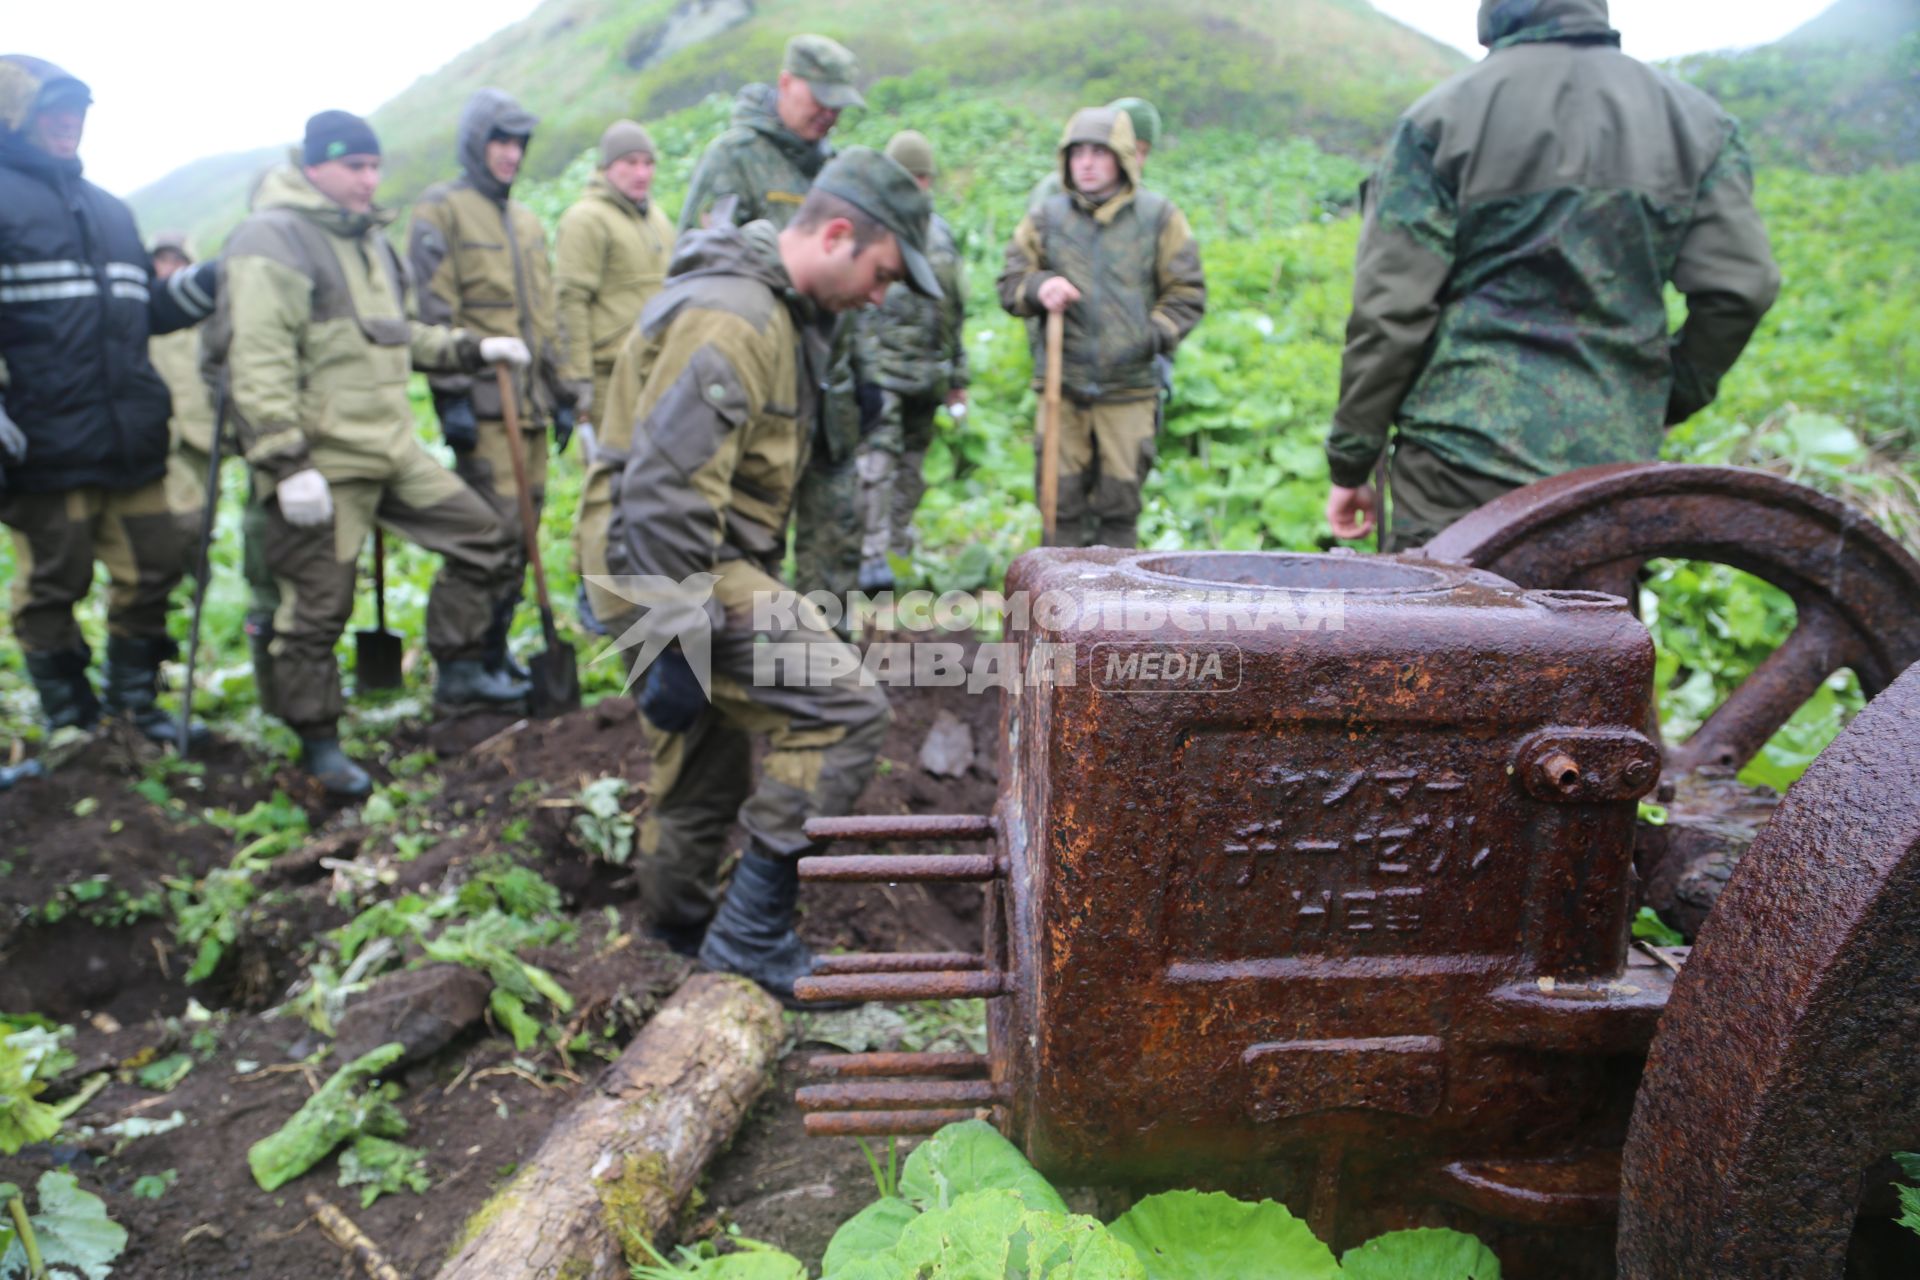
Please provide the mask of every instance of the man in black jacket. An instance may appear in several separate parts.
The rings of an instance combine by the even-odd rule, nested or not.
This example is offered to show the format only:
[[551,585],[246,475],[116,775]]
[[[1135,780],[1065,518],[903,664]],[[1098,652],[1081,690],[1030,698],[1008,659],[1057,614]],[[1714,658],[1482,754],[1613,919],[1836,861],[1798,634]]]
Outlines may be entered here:
[[50,63],[22,55],[0,55],[0,521],[11,530],[16,565],[11,590],[12,622],[50,727],[93,725],[103,709],[88,676],[90,653],[72,612],[90,588],[96,559],[111,575],[103,708],[157,741],[172,741],[175,725],[157,703],[160,663],[176,651],[165,626],[169,595],[182,576],[188,535],[169,511],[164,483],[169,451],[170,394],[146,354],[149,336],[193,324],[212,311],[215,276],[211,262],[157,281],[130,209],[83,177],[77,153],[90,96],[86,85]]

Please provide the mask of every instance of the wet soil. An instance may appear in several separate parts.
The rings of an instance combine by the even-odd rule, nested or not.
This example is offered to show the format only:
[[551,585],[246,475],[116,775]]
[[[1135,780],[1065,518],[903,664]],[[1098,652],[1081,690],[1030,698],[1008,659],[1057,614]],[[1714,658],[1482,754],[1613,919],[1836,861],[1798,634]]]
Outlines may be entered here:
[[[78,1060],[47,1100],[104,1071],[109,1078],[56,1140],[0,1159],[0,1180],[30,1185],[44,1169],[70,1167],[131,1235],[115,1273],[151,1280],[297,1280],[355,1274],[313,1222],[304,1198],[315,1191],[348,1213],[405,1277],[432,1277],[476,1211],[692,967],[649,937],[624,868],[596,858],[574,831],[575,799],[585,782],[612,775],[632,783],[627,810],[641,811],[648,758],[629,700],[615,697],[551,722],[475,717],[444,724],[404,724],[366,760],[394,810],[367,824],[361,808],[329,805],[283,763],[216,742],[197,774],[168,773],[119,753],[90,750],[34,783],[0,794],[0,1011],[37,1013],[73,1027]],[[577,1001],[566,1032],[585,1036],[586,1052],[520,1051],[489,1016],[431,1056],[395,1072],[411,1144],[427,1152],[432,1189],[384,1196],[364,1209],[331,1158],[271,1194],[254,1184],[246,1150],[285,1122],[340,1063],[306,1021],[281,1010],[307,975],[317,939],[374,901],[413,891],[430,897],[508,859],[526,862],[562,891],[575,937],[526,956],[551,971]],[[873,1198],[873,1180],[858,1143],[804,1138],[791,1092],[802,1079],[817,1015],[789,1015],[790,1045],[765,1098],[707,1176],[681,1227],[690,1236],[734,1227],[816,1261],[834,1227]],[[894,717],[879,770],[857,812],[987,813],[994,799],[998,693],[942,688],[893,691]],[[802,892],[800,931],[818,951],[976,950],[980,941],[980,892],[964,887],[807,885]],[[306,811],[311,830],[256,876],[260,893],[218,969],[191,986],[166,894],[232,862],[241,839],[204,817],[210,808],[242,813],[280,790]],[[846,1025],[818,1022],[837,1048],[863,1036],[876,1048],[961,1043],[978,1029],[977,1005],[922,1011],[901,1008]],[[957,779],[922,772],[919,748],[943,710],[972,729],[977,758]],[[181,1053],[192,1067],[166,1091],[141,1084],[139,1068]],[[103,1131],[126,1120],[173,1123],[179,1126],[130,1141]],[[133,1194],[141,1177],[171,1178],[158,1199]]]

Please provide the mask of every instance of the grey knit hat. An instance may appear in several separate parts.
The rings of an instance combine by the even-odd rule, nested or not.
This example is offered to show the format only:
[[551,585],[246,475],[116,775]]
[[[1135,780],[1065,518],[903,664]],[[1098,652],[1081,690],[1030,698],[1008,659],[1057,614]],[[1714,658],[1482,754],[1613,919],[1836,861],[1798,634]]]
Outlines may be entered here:
[[644,151],[651,155],[657,155],[654,142],[647,130],[641,125],[633,121],[622,119],[613,123],[604,131],[599,144],[600,164],[603,169],[622,156],[638,151]]

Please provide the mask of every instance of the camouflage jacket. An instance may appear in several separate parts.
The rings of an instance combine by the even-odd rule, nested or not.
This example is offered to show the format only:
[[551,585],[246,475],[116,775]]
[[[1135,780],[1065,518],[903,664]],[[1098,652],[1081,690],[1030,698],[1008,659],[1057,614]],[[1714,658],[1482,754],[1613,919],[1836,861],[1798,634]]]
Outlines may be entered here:
[[[1657,457],[1663,428],[1707,405],[1778,290],[1778,274],[1752,198],[1751,167],[1735,123],[1707,95],[1621,53],[1602,0],[1483,0],[1479,32],[1491,55],[1422,98],[1402,117],[1383,159],[1363,191],[1364,219],[1336,413],[1326,448],[1334,484],[1364,484],[1392,426],[1463,470],[1521,484],[1586,465]],[[1688,300],[1688,320],[1670,336],[1662,292],[1670,280]]]
[[833,154],[830,144],[806,142],[788,130],[776,114],[774,89],[764,84],[749,84],[738,93],[730,127],[709,144],[692,176],[678,225],[681,232],[706,226],[715,203],[733,196],[732,221],[736,226],[763,219],[783,230],[798,209],[818,173]]
[[963,336],[965,313],[965,268],[950,225],[937,214],[931,218],[928,255],[945,296],[938,302],[923,298],[901,282],[890,287],[881,306],[856,312],[864,379],[888,392],[921,398],[937,398],[969,384]]
[[211,450],[215,411],[209,388],[201,375],[201,331],[196,327],[150,338],[148,344],[149,360],[168,387],[172,404],[170,427],[174,449],[185,445],[204,455]]
[[[522,426],[526,430],[542,429],[558,398],[560,360],[555,299],[544,228],[533,211],[516,201],[485,168],[485,145],[496,115],[518,107],[499,90],[482,90],[461,115],[458,148],[463,177],[429,187],[415,203],[408,238],[408,265],[420,288],[422,318],[432,324],[458,325],[481,337],[519,336],[534,355],[533,366],[514,372]],[[487,369],[476,375],[439,376],[429,379],[437,396],[469,396],[476,416],[487,421],[504,417],[495,376]]]
[[[1160,391],[1154,357],[1171,354],[1205,313],[1205,286],[1198,247],[1184,214],[1166,197],[1143,188],[1127,115],[1104,108],[1080,112],[1075,121],[1096,120],[1122,164],[1123,189],[1097,206],[1072,188],[1065,171],[1073,126],[1058,148],[1063,190],[1028,212],[1016,229],[997,283],[1002,306],[1016,317],[1042,316],[1037,292],[1048,279],[1062,274],[1081,291],[1081,299],[1064,311],[1063,391],[1073,399],[1090,402],[1151,398]],[[1034,386],[1045,379],[1043,326],[1033,325]]]
[[563,354],[561,375],[568,380],[586,380],[609,369],[639,311],[662,285],[674,242],[674,228],[654,200],[641,209],[597,174],[580,200],[563,213],[554,236],[556,295]]
[[598,460],[616,468],[606,556],[613,575],[659,575],[678,583],[725,560],[746,559],[773,575],[785,553],[788,519],[818,419],[832,318],[794,291],[778,252],[776,229],[767,221],[682,235],[664,289],[648,304],[622,348],[610,382]]

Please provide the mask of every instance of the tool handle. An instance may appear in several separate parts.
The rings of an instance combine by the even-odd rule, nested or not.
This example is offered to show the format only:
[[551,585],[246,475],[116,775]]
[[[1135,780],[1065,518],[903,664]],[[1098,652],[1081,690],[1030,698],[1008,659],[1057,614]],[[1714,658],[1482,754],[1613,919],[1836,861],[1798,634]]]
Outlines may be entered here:
[[387,629],[384,604],[385,571],[384,542],[382,530],[376,525],[372,532],[374,582],[376,593],[376,630],[383,632]]
[[516,396],[509,365],[504,361],[497,361],[495,367],[508,436],[508,451],[515,478],[519,508],[528,558],[533,568],[543,627],[550,647],[557,643],[557,632],[553,621],[549,592],[538,542],[538,528],[527,476]]
[[1045,544],[1052,545],[1056,532],[1060,454],[1061,367],[1063,349],[1064,321],[1062,312],[1049,310],[1045,322],[1045,371],[1041,421],[1042,449],[1040,502]]

